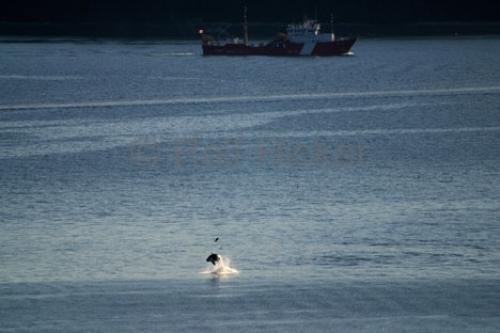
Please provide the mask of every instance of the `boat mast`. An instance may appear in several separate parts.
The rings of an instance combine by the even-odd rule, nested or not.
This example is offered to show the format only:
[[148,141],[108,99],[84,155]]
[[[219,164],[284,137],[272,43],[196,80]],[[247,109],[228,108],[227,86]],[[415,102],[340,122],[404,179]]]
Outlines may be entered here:
[[331,39],[332,43],[335,39],[334,30],[333,24],[334,25],[333,17],[333,13],[330,13],[330,25]]
[[244,9],[244,15],[243,19],[244,19],[243,25],[244,31],[244,44],[247,45],[248,45],[249,40],[248,39],[248,29],[247,12],[247,7],[245,4]]
[[333,30],[333,13],[330,13],[330,31],[333,36],[334,31]]

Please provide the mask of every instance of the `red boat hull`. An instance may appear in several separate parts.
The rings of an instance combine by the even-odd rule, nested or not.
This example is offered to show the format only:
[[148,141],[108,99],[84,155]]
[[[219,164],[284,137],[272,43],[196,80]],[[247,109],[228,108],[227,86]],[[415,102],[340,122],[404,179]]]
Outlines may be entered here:
[[356,38],[342,38],[331,42],[319,42],[312,48],[310,52],[303,52],[304,44],[290,42],[276,43],[265,45],[247,45],[239,43],[230,43],[222,45],[202,44],[203,55],[225,55],[229,56],[234,55],[255,55],[278,56],[297,56],[301,55],[318,56],[336,56],[348,54],[356,41]]
[[352,46],[353,46],[357,39],[355,38],[343,38],[332,42],[318,42],[314,48],[311,55],[316,56],[333,56],[344,55],[348,54],[351,50]]

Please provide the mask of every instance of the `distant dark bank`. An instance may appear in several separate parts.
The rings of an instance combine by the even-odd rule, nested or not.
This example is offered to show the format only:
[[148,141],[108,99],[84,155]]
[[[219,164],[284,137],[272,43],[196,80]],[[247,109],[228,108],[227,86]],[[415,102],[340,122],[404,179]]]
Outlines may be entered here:
[[26,0],[6,2],[0,6],[0,35],[47,36],[115,37],[164,38],[195,38],[195,29],[201,25],[224,27],[240,35],[243,7],[247,7],[250,30],[254,37],[268,37],[283,28],[285,24],[303,20],[305,16],[315,19],[328,25],[332,14],[336,30],[341,33],[350,33],[362,36],[397,35],[497,34],[500,32],[500,2],[484,0],[469,2],[418,0],[395,1],[337,0],[296,1],[226,0],[206,2],[187,0],[177,2],[158,0],[133,0],[124,2],[117,0],[77,0],[73,1],[53,0],[42,1]]
[[[82,23],[73,24],[60,22],[0,22],[0,36],[49,37],[113,38],[154,39],[187,40],[198,39],[197,30],[202,27],[211,32],[222,31],[229,36],[239,37],[243,35],[241,23],[217,22],[187,21],[180,23]],[[492,35],[500,35],[500,22],[423,22],[421,23],[391,23],[379,24],[343,23],[335,24],[334,29],[337,34],[342,35],[366,37],[428,36]],[[249,34],[250,40],[271,38],[278,32],[284,32],[288,23],[249,22]],[[322,22],[323,27],[328,27],[328,23]]]

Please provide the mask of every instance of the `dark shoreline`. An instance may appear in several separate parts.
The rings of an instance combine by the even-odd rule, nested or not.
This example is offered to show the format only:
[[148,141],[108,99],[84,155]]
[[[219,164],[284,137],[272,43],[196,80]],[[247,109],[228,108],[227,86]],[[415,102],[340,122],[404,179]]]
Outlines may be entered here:
[[[241,36],[241,24],[220,22],[220,23],[193,22],[171,24],[153,23],[134,24],[118,23],[109,24],[105,23],[79,23],[75,24],[63,23],[37,22],[24,23],[12,22],[0,22],[0,36],[40,38],[54,37],[69,38],[98,39],[116,38],[121,39],[153,39],[186,40],[197,39],[196,30],[202,26],[209,31],[213,31],[223,26],[229,36]],[[500,22],[424,22],[420,23],[396,24],[368,24],[340,23],[335,25],[334,30],[337,35],[353,35],[363,37],[401,37],[424,36],[455,36],[500,35]],[[249,23],[250,39],[268,39],[273,37],[277,32],[284,31],[287,23]],[[328,31],[328,24],[323,23],[324,31]]]

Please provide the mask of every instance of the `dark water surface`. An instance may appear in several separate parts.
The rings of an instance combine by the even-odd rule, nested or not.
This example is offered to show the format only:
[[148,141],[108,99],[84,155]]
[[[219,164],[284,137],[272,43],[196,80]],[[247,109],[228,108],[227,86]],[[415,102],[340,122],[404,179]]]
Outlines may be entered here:
[[[500,39],[496,38],[363,39],[354,47],[354,56],[330,58],[202,57],[198,43],[118,43],[110,42],[0,43],[0,331],[327,331],[334,330],[358,332],[499,331],[500,323]],[[240,274],[219,280],[200,273],[211,250],[229,257]]]

